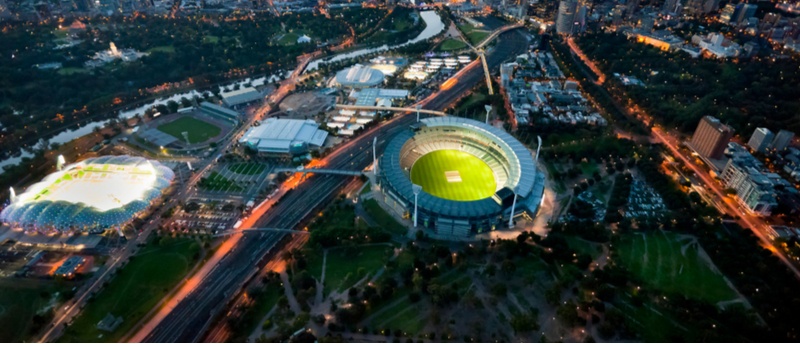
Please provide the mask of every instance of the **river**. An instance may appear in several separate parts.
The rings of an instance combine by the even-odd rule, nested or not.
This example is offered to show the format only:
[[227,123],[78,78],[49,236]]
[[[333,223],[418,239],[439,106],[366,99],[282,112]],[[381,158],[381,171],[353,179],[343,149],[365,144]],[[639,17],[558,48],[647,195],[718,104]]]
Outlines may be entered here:
[[[322,63],[329,63],[404,46],[431,38],[443,31],[445,27],[440,16],[433,10],[420,12],[420,17],[424,20],[426,27],[418,36],[404,43],[392,46],[384,45],[377,47],[360,49],[315,60],[308,64],[306,71],[316,69]],[[202,93],[193,90],[153,101],[130,110],[120,111],[118,119],[129,119],[137,115],[143,115],[146,110],[154,106],[165,104],[171,100],[178,102],[184,97],[191,99],[195,96],[202,96]],[[47,142],[63,144],[82,136],[91,133],[95,127],[103,127],[111,120],[102,120],[88,123],[76,129],[67,129],[50,138]],[[0,162],[0,174],[4,167],[19,164],[23,158],[34,156],[35,149],[23,149],[21,153],[15,157],[10,157]],[[224,86],[220,86],[220,89],[238,84],[240,85],[251,82],[253,86],[260,86],[267,82],[266,76],[253,80],[247,79],[229,84]],[[268,82],[278,81],[285,77],[289,72],[279,76],[271,75]]]
[[307,72],[318,68],[320,64],[330,63],[382,51],[386,51],[390,49],[401,47],[431,38],[435,36],[445,29],[444,24],[436,11],[431,10],[421,12],[420,15],[426,24],[426,28],[416,37],[404,43],[392,46],[384,45],[377,47],[360,49],[315,60],[310,62],[306,68]]

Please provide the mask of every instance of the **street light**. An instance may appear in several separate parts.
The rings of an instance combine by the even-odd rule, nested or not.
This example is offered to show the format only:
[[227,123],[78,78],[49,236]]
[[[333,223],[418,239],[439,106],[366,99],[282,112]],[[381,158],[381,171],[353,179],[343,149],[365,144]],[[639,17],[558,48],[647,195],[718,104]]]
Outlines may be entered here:
[[421,107],[421,105],[416,105],[416,119],[418,123],[420,120],[420,113],[419,111]]
[[485,123],[488,124],[489,124],[489,116],[492,109],[492,106],[490,105],[485,105],[486,115]]
[[422,186],[416,184],[412,184],[412,189],[415,197],[414,204],[414,212],[413,217],[414,225],[415,229],[417,227],[418,219],[418,196],[419,194],[422,190]]

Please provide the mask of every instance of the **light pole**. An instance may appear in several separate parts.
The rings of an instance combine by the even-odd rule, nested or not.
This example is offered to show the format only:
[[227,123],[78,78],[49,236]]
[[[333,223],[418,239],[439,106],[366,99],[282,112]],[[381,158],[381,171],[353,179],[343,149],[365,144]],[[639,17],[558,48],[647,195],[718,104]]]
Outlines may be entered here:
[[65,164],[65,159],[63,155],[59,155],[57,158],[57,170],[60,171],[62,170]]
[[373,173],[377,179],[378,171],[378,165],[376,156],[377,136],[373,138]]
[[10,202],[12,202],[13,203],[16,199],[16,195],[15,191],[13,187],[11,187],[9,188],[10,196]]
[[420,113],[419,111],[421,107],[420,105],[416,105],[416,121],[419,122],[420,120]]
[[516,186],[513,190],[514,194],[514,196],[512,204],[511,213],[510,213],[508,226],[509,228],[513,228],[514,227],[513,216],[514,218],[515,209],[517,198],[517,190]]
[[490,105],[485,105],[486,115],[485,123],[488,124],[489,124],[489,116],[492,109],[492,106]]
[[416,184],[412,184],[412,189],[415,197],[414,202],[414,212],[413,217],[414,225],[415,229],[417,227],[418,219],[418,196],[419,194],[422,190],[422,186]]

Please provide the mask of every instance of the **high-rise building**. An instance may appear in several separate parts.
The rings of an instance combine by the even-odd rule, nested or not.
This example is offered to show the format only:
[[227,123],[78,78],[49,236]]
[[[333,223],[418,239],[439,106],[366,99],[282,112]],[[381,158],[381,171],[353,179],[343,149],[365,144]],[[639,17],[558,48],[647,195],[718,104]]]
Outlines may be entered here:
[[737,13],[736,11],[735,16],[735,20],[736,24],[741,24],[747,20],[747,19],[755,16],[757,5],[753,4],[740,4],[736,6]]
[[736,11],[736,6],[732,4],[727,4],[720,12],[719,17],[719,21],[726,24],[732,22],[730,21],[734,19],[734,15]]
[[774,134],[768,129],[762,127],[755,130],[752,135],[748,142],[748,146],[752,149],[757,152],[764,153],[768,149],[774,138]]
[[775,136],[770,145],[769,149],[779,150],[777,151],[783,150],[790,144],[794,137],[794,133],[790,131],[785,130],[781,130]]
[[703,10],[704,14],[711,13],[709,12],[717,11],[719,8],[719,0],[705,0],[703,4]]
[[690,144],[695,151],[703,157],[713,159],[717,159],[721,158],[734,132],[732,128],[720,122],[717,118],[710,116],[705,116],[700,122],[691,140]]
[[575,0],[562,0],[559,4],[556,20],[556,32],[559,34],[563,34],[568,35],[573,33],[573,28],[575,23],[575,19],[578,8],[578,2]]

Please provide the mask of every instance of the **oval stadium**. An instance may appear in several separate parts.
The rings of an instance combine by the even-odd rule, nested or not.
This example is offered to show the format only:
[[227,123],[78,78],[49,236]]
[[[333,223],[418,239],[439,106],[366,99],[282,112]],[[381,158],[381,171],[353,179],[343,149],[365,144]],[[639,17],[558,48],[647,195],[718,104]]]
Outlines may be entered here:
[[24,193],[12,198],[11,203],[0,212],[0,221],[15,228],[46,233],[63,232],[94,232],[123,226],[147,209],[153,200],[159,197],[164,189],[169,186],[175,176],[172,170],[158,162],[139,157],[123,156],[104,156],[86,160],[66,166],[61,170],[46,176],[43,180],[28,187]]
[[544,189],[544,175],[537,172],[535,159],[529,149],[503,130],[474,120],[455,117],[436,117],[423,120],[392,138],[379,162],[380,186],[383,200],[387,207],[403,216],[413,218],[415,195],[415,185],[419,191],[417,197],[418,226],[428,229],[441,236],[464,237],[507,227],[513,208],[514,216],[526,212],[534,217],[542,200]]

